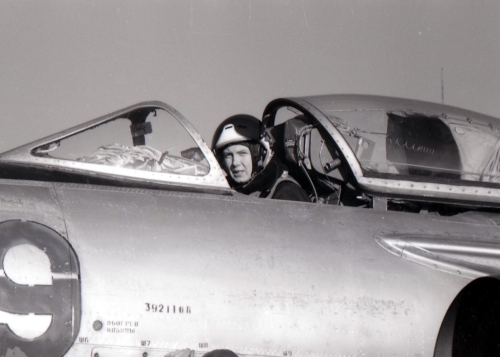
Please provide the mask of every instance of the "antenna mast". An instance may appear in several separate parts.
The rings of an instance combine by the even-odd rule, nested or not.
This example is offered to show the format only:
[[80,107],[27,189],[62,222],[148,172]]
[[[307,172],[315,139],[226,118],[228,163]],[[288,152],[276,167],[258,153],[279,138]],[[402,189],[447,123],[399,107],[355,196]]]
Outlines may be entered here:
[[441,101],[443,105],[444,103],[444,82],[443,67],[441,67]]

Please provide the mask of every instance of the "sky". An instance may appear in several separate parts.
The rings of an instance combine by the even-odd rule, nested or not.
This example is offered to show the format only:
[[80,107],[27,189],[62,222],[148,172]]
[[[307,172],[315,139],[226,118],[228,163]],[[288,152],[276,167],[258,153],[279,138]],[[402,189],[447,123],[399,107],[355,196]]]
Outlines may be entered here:
[[441,102],[441,67],[444,75],[444,103],[500,117],[500,2],[496,0],[473,1],[469,0],[302,0],[128,0],[70,1],[0,0],[0,152],[142,101],[161,100],[176,108],[192,123],[209,144],[217,124],[231,114],[246,113],[260,117],[267,103],[279,97],[345,93],[375,94]]

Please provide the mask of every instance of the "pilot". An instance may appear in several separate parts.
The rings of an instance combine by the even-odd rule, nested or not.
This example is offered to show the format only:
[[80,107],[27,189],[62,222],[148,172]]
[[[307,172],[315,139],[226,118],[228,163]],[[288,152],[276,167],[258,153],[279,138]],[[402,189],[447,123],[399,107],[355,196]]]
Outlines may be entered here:
[[221,166],[225,170],[230,186],[239,192],[249,195],[285,200],[311,202],[308,195],[294,179],[288,175],[287,167],[273,154],[268,141],[264,137],[264,125],[256,118],[250,115],[240,114],[229,117],[218,126],[214,134],[212,142],[212,148]]

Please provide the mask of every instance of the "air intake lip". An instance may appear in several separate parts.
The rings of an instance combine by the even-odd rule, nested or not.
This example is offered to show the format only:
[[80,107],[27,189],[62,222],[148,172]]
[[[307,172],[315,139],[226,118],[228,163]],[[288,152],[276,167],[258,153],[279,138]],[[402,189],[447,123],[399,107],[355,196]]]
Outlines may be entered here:
[[453,236],[440,233],[410,232],[382,232],[375,234],[374,238],[376,242],[389,252],[399,257],[427,267],[448,273],[472,279],[485,276],[500,274],[500,240],[492,238],[480,238],[464,236]]

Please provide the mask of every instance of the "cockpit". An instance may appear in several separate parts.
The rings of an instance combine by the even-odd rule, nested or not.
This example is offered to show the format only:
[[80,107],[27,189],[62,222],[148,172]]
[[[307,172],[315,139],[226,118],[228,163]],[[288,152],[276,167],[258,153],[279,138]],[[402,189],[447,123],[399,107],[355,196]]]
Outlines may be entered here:
[[[453,214],[470,210],[488,210],[500,213],[500,120],[486,115],[438,104],[397,98],[355,95],[327,95],[311,97],[276,99],[268,104],[263,113],[263,122],[274,152],[289,169],[289,173],[308,193],[313,203],[413,212],[436,212],[440,214]],[[0,173],[2,178],[91,184],[234,195],[217,160],[199,134],[179,112],[162,102],[144,102],[93,120],[12,150],[0,155]]]

